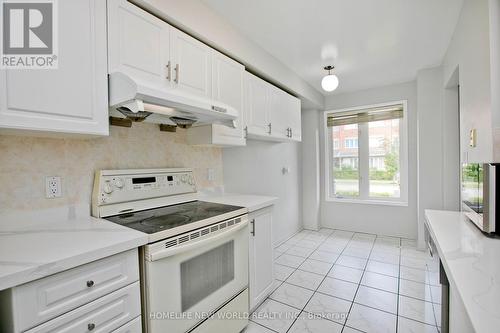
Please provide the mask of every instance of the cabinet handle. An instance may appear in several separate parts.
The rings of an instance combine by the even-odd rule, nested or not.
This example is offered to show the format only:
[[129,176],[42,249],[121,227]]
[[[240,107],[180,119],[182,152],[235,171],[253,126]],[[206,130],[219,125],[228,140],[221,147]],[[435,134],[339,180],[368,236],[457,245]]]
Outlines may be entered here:
[[93,286],[95,285],[93,284],[95,284],[93,280],[90,280],[86,282],[87,287],[89,287],[89,288]]
[[293,136],[293,130],[291,127],[290,130],[289,128],[290,138],[294,137]]
[[171,61],[169,60],[166,66],[167,70],[167,74],[166,79],[169,81],[171,81]]
[[255,237],[255,219],[254,219],[250,222],[252,225],[251,235]]
[[290,128],[287,128],[287,137],[291,138],[290,137]]
[[176,64],[174,71],[175,71],[175,77],[174,82],[178,84],[179,82],[179,78],[180,68],[179,64]]
[[244,131],[245,132],[244,137],[246,140],[248,137],[248,126],[245,126]]
[[268,128],[268,134],[271,134],[272,132],[272,123],[269,123],[268,126],[269,130]]
[[88,331],[91,331],[95,329],[95,324],[93,323],[89,323],[88,326]]

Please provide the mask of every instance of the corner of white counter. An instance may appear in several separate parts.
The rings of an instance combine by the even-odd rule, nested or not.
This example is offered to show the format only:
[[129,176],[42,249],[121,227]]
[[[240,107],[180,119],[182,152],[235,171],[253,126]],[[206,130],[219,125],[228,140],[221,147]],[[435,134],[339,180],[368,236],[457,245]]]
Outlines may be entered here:
[[429,232],[434,242],[451,286],[456,290],[475,332],[480,333],[500,332],[500,239],[496,239],[485,236],[464,214],[460,212],[433,210],[425,210],[425,217]]
[[266,196],[247,194],[225,193],[209,194],[211,193],[204,193],[200,198],[200,200],[217,203],[230,205],[243,207],[247,208],[249,212],[256,211],[269,206],[274,205],[278,201],[277,197]]
[[83,207],[68,206],[59,208],[35,211],[7,212],[0,212],[0,291],[69,269],[147,244],[148,238],[146,234],[105,220],[91,217],[89,206]]

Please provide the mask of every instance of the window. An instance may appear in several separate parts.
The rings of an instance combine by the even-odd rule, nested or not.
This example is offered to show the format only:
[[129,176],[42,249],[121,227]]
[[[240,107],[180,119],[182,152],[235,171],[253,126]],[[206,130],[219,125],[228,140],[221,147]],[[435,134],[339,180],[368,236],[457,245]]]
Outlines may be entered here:
[[[396,102],[342,110],[329,111],[325,112],[326,145],[328,154],[326,159],[327,200],[350,201],[372,203],[407,204],[407,132],[406,101]],[[344,146],[338,144],[344,142]]]
[[334,147],[334,149],[336,149],[340,148],[339,144],[339,140],[338,139],[334,139],[333,143]]
[[349,139],[345,139],[344,147],[347,148],[358,148],[358,139],[356,138],[347,138]]

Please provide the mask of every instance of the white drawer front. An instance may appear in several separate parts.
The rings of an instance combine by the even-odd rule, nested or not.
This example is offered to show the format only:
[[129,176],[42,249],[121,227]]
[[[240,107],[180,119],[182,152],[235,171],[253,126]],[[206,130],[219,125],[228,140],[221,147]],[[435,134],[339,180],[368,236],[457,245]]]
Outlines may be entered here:
[[142,333],[142,325],[141,318],[140,316],[113,331],[112,333]]
[[139,281],[132,284],[63,315],[30,330],[26,333],[43,333],[47,332],[54,333],[104,333],[110,332],[125,324],[140,315],[141,308],[140,303],[140,292]]
[[132,283],[139,280],[138,254],[136,249],[83,265],[36,281],[34,281],[14,288],[13,295],[18,313],[17,317],[20,329],[25,330],[56,317]]

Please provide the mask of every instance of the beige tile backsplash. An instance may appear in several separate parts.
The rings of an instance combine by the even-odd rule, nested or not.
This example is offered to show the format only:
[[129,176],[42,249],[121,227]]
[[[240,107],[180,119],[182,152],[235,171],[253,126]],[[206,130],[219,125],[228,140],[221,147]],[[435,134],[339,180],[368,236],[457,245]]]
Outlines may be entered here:
[[[45,138],[22,136],[0,135],[0,211],[50,208],[72,204],[90,203],[94,171],[100,169],[151,168],[180,167],[192,167],[199,187],[200,188],[222,185],[222,152],[220,148],[189,146],[186,141],[186,130],[178,129],[176,133],[160,132],[156,124],[136,124],[131,128],[110,127],[110,137],[86,139],[66,138]],[[45,176],[61,176],[63,198],[45,199]],[[213,168],[215,172],[215,182],[207,181],[207,168]]]

